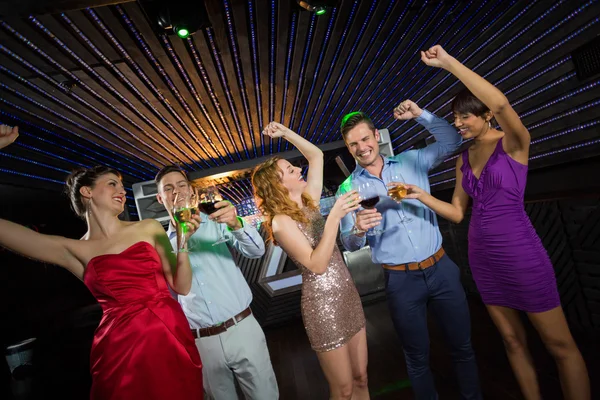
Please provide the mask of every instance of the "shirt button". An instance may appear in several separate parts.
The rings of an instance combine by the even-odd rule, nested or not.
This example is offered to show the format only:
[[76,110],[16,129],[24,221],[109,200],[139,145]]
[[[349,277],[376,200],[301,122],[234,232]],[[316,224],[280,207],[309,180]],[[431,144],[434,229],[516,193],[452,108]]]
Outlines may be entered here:
[[199,284],[204,285],[204,283],[202,282]]
[[211,301],[206,302],[209,304],[211,304]]
[[407,232],[410,234],[413,232],[410,230]]

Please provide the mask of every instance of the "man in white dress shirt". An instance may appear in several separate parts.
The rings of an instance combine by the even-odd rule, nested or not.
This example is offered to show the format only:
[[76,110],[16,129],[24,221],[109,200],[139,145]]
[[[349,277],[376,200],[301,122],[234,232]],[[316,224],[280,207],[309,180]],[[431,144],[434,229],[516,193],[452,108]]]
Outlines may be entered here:
[[[177,297],[188,320],[203,362],[203,381],[206,398],[218,400],[238,399],[235,386],[236,379],[246,399],[264,400],[279,399],[278,388],[263,331],[250,310],[252,293],[242,273],[235,263],[228,247],[228,243],[247,258],[261,258],[265,251],[264,242],[257,230],[238,217],[234,206],[226,200],[216,203],[217,210],[209,216],[200,212],[201,222],[199,229],[188,239],[189,256],[193,272],[192,286],[189,295]],[[167,166],[160,170],[156,177],[158,201],[166,207],[170,215],[176,193],[189,190],[189,182],[185,173],[178,166]],[[167,232],[174,248],[176,248],[176,237],[175,228],[172,221]],[[230,236],[230,241],[213,246],[214,242],[223,235]]]

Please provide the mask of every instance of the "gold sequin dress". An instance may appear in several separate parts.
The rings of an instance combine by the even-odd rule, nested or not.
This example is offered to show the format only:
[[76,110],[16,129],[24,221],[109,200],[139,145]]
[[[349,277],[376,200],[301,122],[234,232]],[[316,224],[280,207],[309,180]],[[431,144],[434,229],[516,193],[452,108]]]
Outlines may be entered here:
[[[325,273],[321,275],[315,274],[291,257],[301,270],[303,281],[302,287],[301,310],[304,324],[312,349],[318,352],[330,351],[347,343],[359,330],[365,326],[365,319],[361,301],[353,280],[343,260],[339,248],[335,246],[331,259]],[[298,222],[298,226],[314,249],[318,245],[324,230],[325,221],[318,209],[312,210],[305,207],[303,210],[309,221],[307,224]]]

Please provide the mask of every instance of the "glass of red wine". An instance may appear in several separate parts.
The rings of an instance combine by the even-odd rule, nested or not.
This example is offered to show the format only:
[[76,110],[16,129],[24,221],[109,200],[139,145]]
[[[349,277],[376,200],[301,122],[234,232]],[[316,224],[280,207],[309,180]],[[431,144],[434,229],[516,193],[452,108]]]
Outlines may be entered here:
[[[215,185],[210,185],[199,189],[200,201],[198,205],[199,209],[203,212],[209,216],[217,210],[215,204],[224,200],[218,189]],[[219,229],[220,236],[212,245],[214,246],[229,241],[231,238],[225,235]]]
[[[380,200],[378,191],[375,183],[368,180],[362,180],[359,182],[357,182],[356,188],[362,200],[361,199],[360,205],[365,209],[375,209],[377,204]],[[376,227],[372,228],[367,231],[367,236],[376,236],[381,234],[385,231],[377,225]]]

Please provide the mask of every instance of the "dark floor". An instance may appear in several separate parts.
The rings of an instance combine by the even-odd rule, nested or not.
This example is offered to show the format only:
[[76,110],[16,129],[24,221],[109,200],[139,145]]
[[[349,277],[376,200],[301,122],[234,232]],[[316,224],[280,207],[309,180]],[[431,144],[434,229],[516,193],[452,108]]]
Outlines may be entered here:
[[[301,319],[279,327],[265,330],[282,400],[307,399],[328,399],[328,386],[314,353],[311,349]],[[364,306],[367,323],[369,362],[368,368],[370,393],[373,399],[414,399],[407,375],[401,348],[393,327],[385,300]],[[521,395],[505,355],[501,339],[488,315],[484,306],[478,299],[474,298],[470,300],[472,324],[472,339],[478,362],[484,399],[496,400],[521,399]],[[431,342],[431,363],[440,399],[459,399],[450,359],[447,355],[441,333],[431,318],[429,325]],[[531,326],[527,325],[532,354],[536,364],[544,400],[562,399],[555,364]],[[600,351],[600,342],[595,337],[574,334],[587,363],[592,383],[592,398],[600,398]]]
[[[35,375],[33,384],[34,394],[28,399],[72,399],[76,400],[89,398],[89,389],[91,382],[89,374],[89,353],[94,325],[83,329],[67,329],[39,339],[34,355]],[[282,400],[311,400],[328,399],[328,387],[315,354],[311,349],[301,319],[295,319],[282,326],[265,329],[273,365],[276,373]],[[403,355],[389,316],[386,301],[379,301],[364,306],[367,323],[369,358],[369,386],[372,398],[377,400],[414,398],[406,372]],[[503,350],[502,342],[479,298],[470,298],[473,344],[476,352],[485,400],[509,400],[522,398]],[[436,327],[434,321],[430,321],[431,363],[440,399],[459,399],[450,360],[446,353],[441,333]],[[545,350],[536,333],[528,325],[530,346],[539,374],[544,400],[562,399],[554,362]],[[575,337],[587,362],[592,383],[592,398],[600,399],[600,341],[597,336],[576,334]],[[0,399],[11,399],[9,380],[3,378],[0,390]],[[7,378],[8,371],[3,371],[2,377]]]

